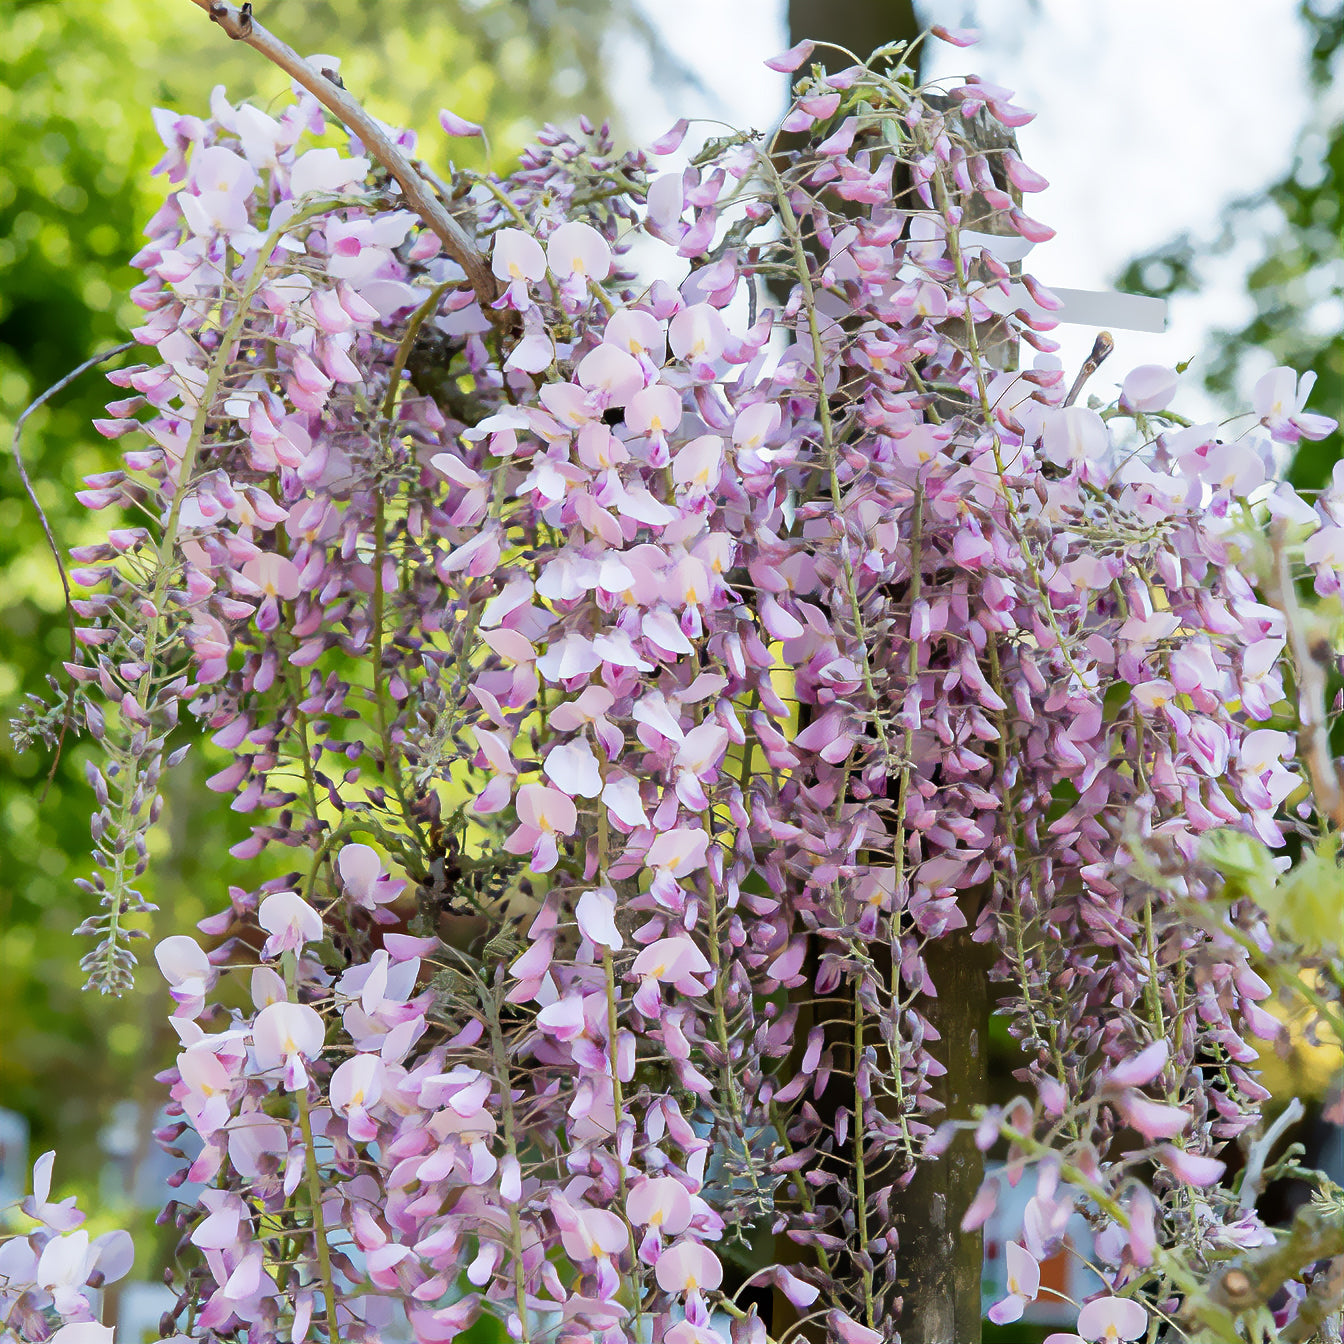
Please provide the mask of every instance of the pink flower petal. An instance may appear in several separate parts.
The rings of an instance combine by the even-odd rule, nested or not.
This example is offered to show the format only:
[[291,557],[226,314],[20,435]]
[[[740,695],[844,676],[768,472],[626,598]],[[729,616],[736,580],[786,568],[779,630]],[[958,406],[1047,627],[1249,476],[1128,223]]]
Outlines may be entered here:
[[781,73],[790,73],[796,70],[808,59],[815,47],[815,43],[810,40],[803,40],[784,52],[763,62],[767,67]]
[[482,127],[461,117],[447,109],[441,109],[439,113],[439,123],[447,135],[455,137],[474,137],[482,135]]
[[1078,1321],[1078,1329],[1081,1336],[1090,1341],[1134,1340],[1144,1333],[1148,1325],[1148,1314],[1142,1305],[1132,1300],[1108,1296],[1088,1303],[1080,1310]]

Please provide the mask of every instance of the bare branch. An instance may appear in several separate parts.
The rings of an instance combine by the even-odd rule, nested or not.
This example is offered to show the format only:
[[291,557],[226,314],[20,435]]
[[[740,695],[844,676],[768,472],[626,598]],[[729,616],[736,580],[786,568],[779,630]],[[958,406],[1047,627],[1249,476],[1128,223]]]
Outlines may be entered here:
[[335,76],[318,70],[253,19],[250,3],[238,8],[224,0],[193,0],[229,37],[252,46],[309,91],[350,130],[400,185],[407,201],[429,228],[439,237],[449,255],[462,266],[487,315],[498,292],[497,282],[484,255],[439,199],[430,186],[366,110],[344,88]]
[[1114,340],[1109,331],[1103,331],[1098,334],[1088,358],[1084,363],[1062,405],[1069,406],[1075,402],[1084,385],[1111,353],[1114,347]]
[[1284,1133],[1304,1115],[1305,1109],[1299,1097],[1293,1097],[1274,1123],[1248,1147],[1240,1192],[1239,1205],[1243,1211],[1253,1210],[1260,1194],[1266,1162],[1270,1153]]

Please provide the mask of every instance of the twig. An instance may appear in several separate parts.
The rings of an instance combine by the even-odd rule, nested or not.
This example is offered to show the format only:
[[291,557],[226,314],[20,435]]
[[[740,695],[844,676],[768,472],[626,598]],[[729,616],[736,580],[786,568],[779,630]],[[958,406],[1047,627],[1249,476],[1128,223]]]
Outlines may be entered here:
[[1273,559],[1265,589],[1269,601],[1283,614],[1292,655],[1297,692],[1300,734],[1306,738],[1305,758],[1318,811],[1338,830],[1344,830],[1344,786],[1333,758],[1325,709],[1326,699],[1325,659],[1309,644],[1291,575],[1282,523],[1276,523],[1271,536]]
[[1305,1112],[1301,1099],[1294,1097],[1265,1133],[1248,1146],[1240,1191],[1239,1204],[1242,1211],[1249,1211],[1254,1208],[1260,1193],[1260,1187],[1267,1158],[1283,1133],[1300,1119]]
[[[70,642],[70,662],[76,661],[78,653],[74,614],[71,605],[72,596],[67,571],[50,523],[32,485],[21,453],[21,437],[28,417],[92,368],[135,347],[136,341],[127,341],[83,362],[45,390],[24,409],[16,420],[12,441],[12,454],[24,489],[37,514],[49,549],[54,559],[65,599],[65,610]],[[54,778],[61,758],[63,745],[70,722],[75,686],[72,682],[66,697],[66,705],[53,759],[40,801],[44,800]]]
[[1066,407],[1072,405],[1080,393],[1084,385],[1111,353],[1114,347],[1113,336],[1107,331],[1103,331],[1098,334],[1091,352],[1081,368],[1069,392],[1061,405]]
[[408,203],[441,240],[450,256],[461,265],[487,315],[499,290],[487,260],[461,225],[452,217],[427,182],[370,115],[333,76],[314,68],[291,48],[254,20],[250,4],[239,8],[222,0],[191,0],[233,39],[247,43],[292,77],[334,114],[359,140],[400,185]]

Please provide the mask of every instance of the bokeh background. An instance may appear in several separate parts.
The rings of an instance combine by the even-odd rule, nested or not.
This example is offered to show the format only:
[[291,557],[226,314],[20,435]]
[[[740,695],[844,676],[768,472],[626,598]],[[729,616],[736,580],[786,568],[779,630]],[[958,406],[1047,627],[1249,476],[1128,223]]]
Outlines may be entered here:
[[[490,143],[454,142],[461,162],[505,168],[541,122],[609,115],[621,140],[639,143],[684,114],[766,126],[781,108],[785,82],[759,62],[805,35],[864,53],[933,21],[980,27],[985,40],[972,51],[935,47],[924,70],[931,77],[980,70],[1041,114],[1018,134],[1025,157],[1056,183],[1033,211],[1060,231],[1032,260],[1045,283],[1156,294],[1171,301],[1172,326],[1164,336],[1122,334],[1107,374],[1143,361],[1191,361],[1184,400],[1212,419],[1247,396],[1257,374],[1281,362],[1319,375],[1312,408],[1339,416],[1344,398],[1344,280],[1339,189],[1344,162],[1344,0],[965,0],[413,0],[263,0],[257,17],[300,50],[339,56],[345,83],[386,121],[421,129],[423,156],[448,168],[435,113],[444,105],[490,129]],[[161,153],[149,107],[205,112],[213,85],[267,103],[286,83],[251,50],[228,43],[190,0],[5,0],[0,6],[0,440],[7,448],[20,410],[76,364],[123,339],[135,316],[125,294],[140,276],[126,265],[165,187],[149,170]],[[58,1146],[57,1186],[93,1211],[91,1230],[133,1224],[142,1250],[138,1276],[154,1279],[171,1244],[144,1209],[161,1198],[147,1122],[162,1100],[152,1075],[171,1059],[174,1039],[152,963],[134,993],[119,1002],[83,994],[72,929],[87,912],[74,883],[88,865],[88,798],[80,743],[69,745],[41,802],[50,757],[16,751],[6,731],[0,743],[0,1206],[13,1197],[23,1129],[30,1158]],[[0,710],[7,721],[64,656],[68,638],[52,559],[12,462],[0,463]],[[209,771],[197,752],[175,778],[151,876],[157,937],[184,930],[224,901],[225,850],[245,829],[202,784]],[[89,428],[110,392],[94,372],[30,420],[22,447],[40,499],[63,547],[84,541],[87,525],[72,495],[83,475],[112,466],[115,451]],[[1320,1102],[1339,1057],[1298,1040],[1291,1055],[1264,1060],[1275,1095]],[[1344,447],[1338,435],[1304,447],[1289,469],[1299,487],[1322,487]],[[1068,333],[1065,362],[1080,364],[1094,333]],[[1294,1137],[1320,1144],[1310,1116]]]

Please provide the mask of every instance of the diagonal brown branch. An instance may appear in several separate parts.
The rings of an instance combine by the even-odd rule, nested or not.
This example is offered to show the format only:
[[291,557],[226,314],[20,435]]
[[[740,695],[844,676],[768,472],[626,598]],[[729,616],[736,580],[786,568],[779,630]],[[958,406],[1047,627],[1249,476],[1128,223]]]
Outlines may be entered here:
[[371,116],[337,81],[315,68],[252,18],[250,4],[239,8],[222,0],[192,0],[231,38],[251,45],[305,88],[355,134],[371,154],[398,181],[408,203],[440,239],[449,255],[462,266],[487,315],[499,289],[487,260],[461,225],[454,219],[426,181]]

